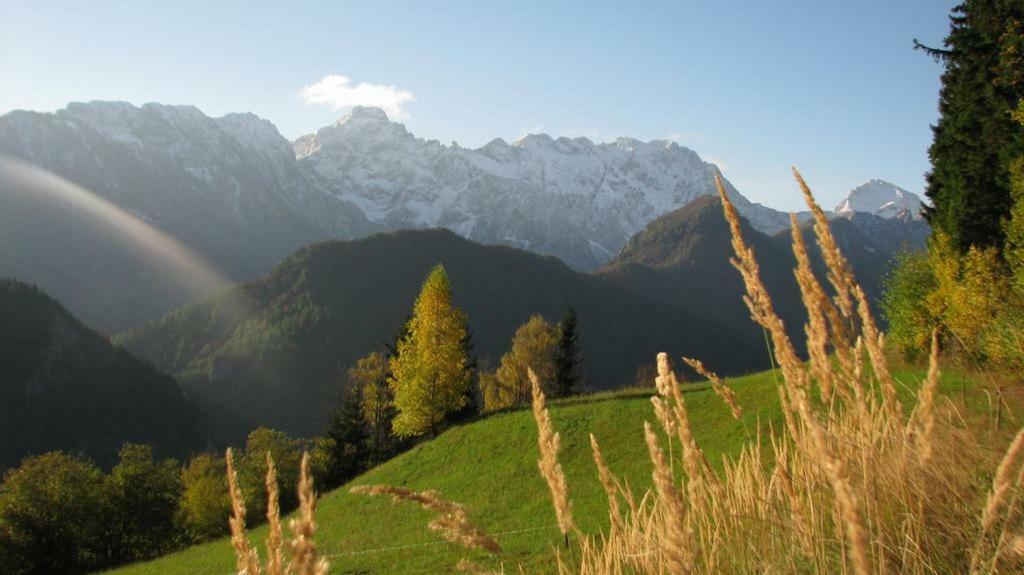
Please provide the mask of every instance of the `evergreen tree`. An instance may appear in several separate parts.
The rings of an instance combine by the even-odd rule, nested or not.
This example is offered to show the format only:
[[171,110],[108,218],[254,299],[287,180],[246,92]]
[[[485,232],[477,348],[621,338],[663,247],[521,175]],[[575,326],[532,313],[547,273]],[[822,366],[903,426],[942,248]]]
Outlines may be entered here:
[[574,308],[570,306],[558,324],[558,344],[555,356],[555,393],[557,397],[567,397],[578,391],[581,379],[580,368],[582,361],[579,349],[578,334],[578,317]]
[[446,419],[447,423],[457,423],[469,420],[480,413],[483,401],[480,387],[479,368],[479,362],[474,352],[475,346],[473,339],[473,332],[467,328],[466,335],[462,343],[467,359],[465,368],[469,381],[465,405],[460,409],[449,414]]
[[464,342],[467,335],[465,314],[453,305],[450,282],[443,266],[438,264],[429,274],[415,303],[413,316],[408,325],[408,334],[398,344],[398,354],[390,362],[392,376],[389,381],[393,394],[397,414],[393,422],[394,432],[401,437],[417,436],[428,432],[435,433],[437,426],[445,420],[446,415],[465,407],[470,384],[469,361]]
[[330,416],[325,434],[327,440],[327,454],[324,473],[324,488],[329,489],[341,485],[367,468],[369,456],[367,448],[367,422],[363,414],[363,399],[361,389],[357,386],[349,388]]
[[1002,222],[1009,214],[1012,205],[1009,168],[1011,161],[1024,152],[1024,132],[1011,115],[1024,91],[1024,4],[1018,0],[967,0],[953,9],[951,16],[951,31],[945,42],[945,49],[934,49],[915,44],[945,64],[939,103],[940,116],[929,152],[932,165],[926,192],[932,203],[924,212],[932,226],[949,236],[958,250],[964,253],[970,246],[1002,248],[1004,237]]

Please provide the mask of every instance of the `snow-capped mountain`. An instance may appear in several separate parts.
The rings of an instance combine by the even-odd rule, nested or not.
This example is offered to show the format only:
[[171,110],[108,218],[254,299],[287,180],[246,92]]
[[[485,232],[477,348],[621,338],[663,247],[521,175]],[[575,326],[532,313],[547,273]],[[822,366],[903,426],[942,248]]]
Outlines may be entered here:
[[[56,113],[12,112],[0,117],[0,154],[36,165],[76,183],[181,240],[234,280],[256,277],[302,245],[323,239],[363,237],[375,231],[442,226],[481,243],[502,244],[556,256],[577,269],[593,269],[607,262],[649,222],[702,196],[715,194],[714,177],[721,172],[692,150],[669,141],[622,138],[606,143],[534,134],[510,143],[498,138],[475,150],[417,138],[379,109],[358,107],[334,124],[289,143],[271,123],[249,113],[210,118],[192,106],[92,102],[74,103]],[[99,229],[86,229],[69,210],[42,213],[25,195],[4,197],[4,181],[0,183],[0,247],[0,276],[12,276],[41,285],[91,325],[110,331],[134,326],[184,303],[182,294],[171,293],[132,247],[114,242]],[[865,211],[889,217],[905,207],[919,207],[916,195],[874,180],[854,191],[837,211],[847,213]],[[789,215],[749,201],[725,180],[731,200],[756,229],[771,234],[788,229]]]
[[[301,165],[323,190],[360,207],[370,220],[387,228],[445,227],[479,242],[505,244],[559,257],[574,267],[588,269],[603,264],[618,252],[629,238],[658,216],[686,204],[698,196],[716,193],[713,182],[719,168],[702,160],[694,151],[669,141],[642,142],[628,137],[598,145],[586,138],[552,138],[545,134],[531,134],[511,143],[496,139],[476,150],[417,138],[379,109],[358,107],[335,124],[294,141],[293,147]],[[775,232],[787,227],[788,216],[747,200],[728,182],[727,189],[743,215],[765,232]]]
[[848,194],[835,208],[836,214],[848,214],[856,212],[873,214],[883,218],[893,218],[905,211],[909,214],[912,219],[921,219],[922,202],[918,196],[891,183],[878,179],[873,179],[851,190]]

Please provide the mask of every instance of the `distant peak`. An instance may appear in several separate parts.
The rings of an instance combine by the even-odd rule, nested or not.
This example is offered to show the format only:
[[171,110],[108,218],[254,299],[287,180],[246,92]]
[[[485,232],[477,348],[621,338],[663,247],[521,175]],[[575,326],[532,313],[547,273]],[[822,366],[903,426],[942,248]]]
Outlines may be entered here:
[[529,133],[522,136],[515,140],[514,145],[521,147],[527,146],[531,144],[542,145],[551,145],[554,141],[552,137],[546,133],[540,132],[535,133]]
[[921,209],[921,200],[917,195],[882,179],[874,178],[850,191],[844,199],[836,206],[835,211],[840,214],[850,214],[858,212],[869,213],[886,218],[895,217],[904,211],[909,213],[912,217],[919,218]]
[[352,123],[379,122],[388,122],[389,118],[384,110],[378,107],[358,106],[354,106],[351,111],[337,122],[340,125]]

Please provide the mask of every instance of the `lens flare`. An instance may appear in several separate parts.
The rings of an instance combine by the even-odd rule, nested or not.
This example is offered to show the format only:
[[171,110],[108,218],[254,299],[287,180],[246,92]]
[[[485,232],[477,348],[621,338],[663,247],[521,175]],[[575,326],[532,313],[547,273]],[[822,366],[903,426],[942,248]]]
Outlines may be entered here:
[[169,235],[85,188],[44,169],[22,161],[0,157],[0,200],[6,195],[11,195],[13,199],[24,199],[72,208],[77,216],[97,223],[119,240],[137,250],[153,263],[154,270],[193,300],[201,298],[231,285],[231,281],[206,262],[204,258]]

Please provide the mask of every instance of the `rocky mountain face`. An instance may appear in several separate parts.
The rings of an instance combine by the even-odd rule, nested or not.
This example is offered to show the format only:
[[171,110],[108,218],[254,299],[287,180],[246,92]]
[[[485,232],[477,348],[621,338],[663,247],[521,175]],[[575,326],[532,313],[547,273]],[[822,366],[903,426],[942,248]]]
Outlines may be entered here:
[[[507,245],[558,257],[577,269],[592,269],[610,260],[631,237],[655,218],[702,195],[714,194],[714,176],[721,175],[716,166],[705,162],[693,151],[669,141],[642,142],[628,137],[598,145],[586,138],[552,138],[545,134],[530,134],[510,144],[499,138],[476,150],[414,137],[403,125],[389,121],[382,109],[358,107],[335,124],[298,139],[293,147],[306,172],[327,192],[359,206],[370,220],[388,229],[443,227],[478,242]],[[788,216],[748,201],[727,182],[727,189],[742,214],[764,231],[773,232],[787,227]]]
[[[634,235],[655,219],[702,196],[713,195],[717,167],[702,160],[695,152],[670,141],[641,142],[627,137],[599,145],[585,138],[552,138],[544,134],[530,135],[511,143],[497,139],[476,150],[417,138],[379,109],[359,107],[333,125],[289,143],[271,123],[248,113],[209,118],[194,107],[95,102],[73,104],[54,114],[12,112],[0,118],[0,155],[31,163],[79,185],[186,244],[232,280],[256,278],[301,245],[327,239],[354,239],[382,230],[441,227],[478,242],[516,247],[557,257],[576,269],[591,270],[611,261]],[[37,205],[36,198],[0,185],[0,276],[13,276],[42,285],[89,324],[109,332],[137,326],[195,298],[172,289],[152,268],[160,263],[150,261],[65,206]],[[836,210],[846,216],[865,211],[889,217],[913,203],[909,192],[873,181],[858,189]],[[727,193],[754,229],[770,235],[788,228],[788,215],[747,200],[726,180]]]
[[108,340],[86,327],[52,299],[32,286],[9,280],[0,281],[0,367],[0,473],[26,456],[56,450],[85,455],[104,466],[112,464],[125,441],[153,445],[159,455],[181,457],[204,447],[207,441],[205,419],[172,378],[110,344]]
[[[15,111],[0,118],[0,155],[43,168],[82,187],[185,243],[232,279],[246,279],[265,273],[273,264],[302,245],[328,237],[361,237],[377,229],[358,208],[321,191],[303,173],[288,143],[270,123],[250,114],[233,114],[212,120],[193,107],[150,104],[138,108],[125,103],[96,102],[71,105],[53,115]],[[117,245],[73,210],[33,197],[0,181],[0,217],[4,229],[0,233],[0,277],[11,276],[36,283],[70,306],[86,323],[109,332],[124,329],[158,316],[189,300],[188,294],[170,291],[151,278],[158,263],[137,258],[131,246]]]

